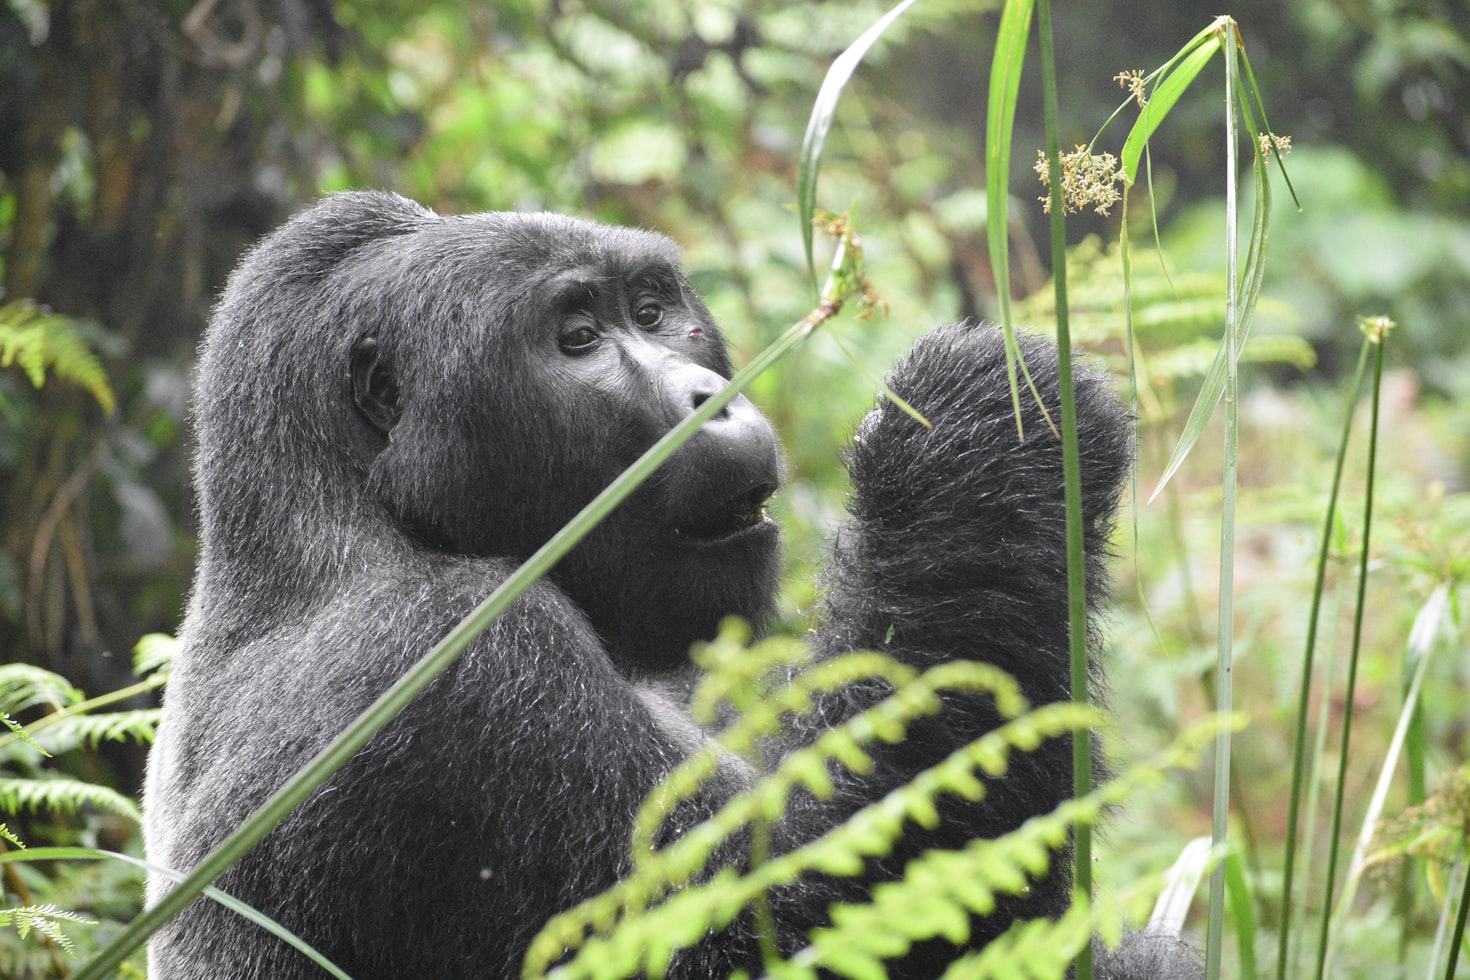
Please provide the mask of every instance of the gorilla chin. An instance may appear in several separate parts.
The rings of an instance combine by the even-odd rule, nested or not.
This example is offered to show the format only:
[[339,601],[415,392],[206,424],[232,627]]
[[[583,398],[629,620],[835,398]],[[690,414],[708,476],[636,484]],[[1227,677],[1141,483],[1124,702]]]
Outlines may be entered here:
[[[545,214],[441,215],[390,193],[339,193],[299,213],[242,258],[210,320],[195,381],[199,561],[147,776],[144,833],[150,862],[187,872],[640,455],[720,390],[733,373],[725,339],[683,271],[675,244],[654,233]],[[781,449],[769,421],[742,395],[709,421],[549,574],[526,591],[425,691],[216,883],[304,939],[358,980],[518,978],[529,943],[550,917],[614,885],[629,869],[633,819],[652,790],[685,760],[718,745],[691,716],[689,646],[735,614],[762,628],[776,606],[779,530],[765,506],[782,481]],[[1062,458],[1036,398],[1021,399],[1025,440],[1018,440],[1001,337],[992,329],[957,323],[927,332],[887,376],[887,386],[933,424],[930,430],[887,400],[873,410],[848,456],[851,517],[836,530],[814,623],[803,637],[815,662],[857,650],[881,650],[918,672],[956,659],[988,662],[1013,676],[1032,705],[1067,697],[1069,679]],[[674,980],[762,974],[767,947],[791,957],[842,903],[862,903],[919,855],[1005,834],[1065,801],[1072,787],[1072,740],[1059,736],[1013,757],[980,799],[940,798],[932,822],[908,826],[893,852],[848,874],[806,873],[678,952],[663,973]],[[953,692],[898,743],[873,742],[861,771],[831,762],[829,793],[793,792],[762,842],[773,858],[806,846],[1003,722],[988,695]],[[320,970],[288,945],[219,904],[199,898],[151,940],[151,980],[310,980]],[[1109,533],[1132,456],[1131,422],[1105,377],[1082,368],[1076,381],[1091,642],[1097,655]],[[930,978],[1023,920],[1062,916],[1072,903],[1071,843],[1061,840],[1043,870],[949,936],[893,953],[885,972],[893,979]],[[816,694],[763,745],[767,768],[888,696],[889,686],[870,679]],[[657,841],[682,836],[755,783],[754,766],[731,760],[665,816]],[[1182,944],[1140,941],[1096,961],[1100,979],[1202,976]],[[1041,403],[1058,412],[1057,351],[1043,340],[1020,340]],[[750,867],[754,834],[732,835],[702,875]],[[171,883],[154,875],[148,896],[155,904]]]

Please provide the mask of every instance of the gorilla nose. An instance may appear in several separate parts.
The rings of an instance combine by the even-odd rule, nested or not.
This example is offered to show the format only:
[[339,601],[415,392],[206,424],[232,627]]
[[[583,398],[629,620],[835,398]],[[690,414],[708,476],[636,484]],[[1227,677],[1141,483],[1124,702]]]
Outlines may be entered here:
[[[726,381],[721,375],[699,365],[685,364],[673,372],[667,380],[668,391],[666,395],[675,416],[674,422],[681,421],[697,410],[725,386]],[[725,405],[710,421],[729,418],[731,405]],[[731,404],[745,397],[738,394]]]

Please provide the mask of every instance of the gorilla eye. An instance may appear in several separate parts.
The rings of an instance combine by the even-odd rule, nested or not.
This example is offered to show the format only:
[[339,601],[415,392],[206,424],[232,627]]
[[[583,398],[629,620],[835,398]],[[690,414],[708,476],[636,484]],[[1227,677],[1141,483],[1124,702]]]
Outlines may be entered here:
[[662,319],[664,310],[661,306],[653,302],[646,302],[638,305],[634,312],[634,322],[644,329],[656,326]]
[[581,354],[588,353],[595,345],[598,339],[597,331],[590,325],[582,324],[564,330],[559,336],[558,341],[561,348],[567,354]]

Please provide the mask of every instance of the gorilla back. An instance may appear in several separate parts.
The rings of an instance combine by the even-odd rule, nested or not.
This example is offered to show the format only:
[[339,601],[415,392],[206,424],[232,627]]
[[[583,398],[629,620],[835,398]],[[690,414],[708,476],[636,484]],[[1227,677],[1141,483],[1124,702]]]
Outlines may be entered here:
[[[548,215],[491,214],[444,218],[394,195],[351,192],[310,207],[256,247],[233,274],[203,344],[196,394],[201,555],[145,793],[148,856],[167,868],[189,869],[331,739],[626,466],[721,386],[732,372],[723,337],[684,276],[674,246],[661,236]],[[471,646],[461,659],[219,882],[302,937],[356,977],[513,978],[530,939],[547,919],[626,874],[633,816],[646,793],[709,737],[687,715],[688,647],[732,613],[762,624],[773,606],[779,533],[763,507],[782,479],[779,446],[764,416],[738,397]],[[838,533],[814,654],[879,648],[919,668],[958,658],[992,662],[1016,677],[1033,704],[1068,696],[1061,451],[1030,404],[1025,443],[1016,440],[1000,342],[992,331],[955,326],[933,330],[891,374],[889,385],[935,424],[931,431],[884,403],[865,419],[850,458],[853,519]],[[981,804],[946,801],[940,825],[907,834],[900,855],[860,879],[810,878],[771,896],[779,948],[792,952],[835,900],[853,900],[920,851],[1002,834],[1065,799],[1071,783],[1070,744],[1058,738],[1019,758]],[[151,942],[149,974],[157,980],[278,980],[316,975],[314,966],[283,943],[215,904],[197,900]],[[843,774],[833,800],[794,797],[773,835],[777,853],[801,845],[998,723],[987,698],[956,698],[862,776]],[[1105,540],[1132,448],[1125,414],[1101,378],[1083,374],[1078,385],[1091,604],[1103,597]],[[760,940],[748,916],[676,958],[670,975],[706,978],[760,965]],[[1069,903],[1070,853],[1060,852],[1049,875],[971,930],[977,947],[1019,918],[1059,914]],[[777,751],[794,749],[886,693],[874,682],[826,699],[810,719],[794,720]],[[680,834],[751,783],[753,774],[734,761],[669,817],[666,833]],[[936,976],[957,949],[934,944],[893,965],[892,976]],[[1024,346],[1046,401],[1056,406],[1055,352],[1034,339]],[[737,844],[720,861],[747,860]]]

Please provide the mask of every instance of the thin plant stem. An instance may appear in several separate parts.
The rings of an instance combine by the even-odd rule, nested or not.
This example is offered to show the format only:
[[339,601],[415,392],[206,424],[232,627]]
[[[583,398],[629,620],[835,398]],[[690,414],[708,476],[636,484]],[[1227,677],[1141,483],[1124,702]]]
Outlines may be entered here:
[[1374,364],[1362,536],[1351,648],[1344,700],[1343,716],[1328,856],[1315,977],[1320,980],[1325,976],[1333,905],[1334,882],[1340,841],[1356,682],[1365,606],[1373,502],[1382,372],[1385,342],[1380,338],[1374,345]]
[[1454,980],[1460,949],[1464,938],[1467,922],[1467,911],[1470,911],[1470,872],[1464,878],[1456,920],[1449,946],[1446,969],[1444,975],[1445,980]]
[[[1066,238],[1060,157],[1057,87],[1049,0],[1038,0],[1037,9],[1045,112],[1046,150],[1050,179],[1050,231],[1055,301],[1062,430],[1064,497],[1066,520],[1070,674],[1072,701],[1086,706],[1091,700],[1086,621],[1086,591],[1077,418],[1073,380],[1066,280]],[[1090,901],[1092,889],[1091,827],[1085,822],[1077,825],[1074,832],[1074,891]],[[1073,798],[1082,799],[1092,792],[1092,739],[1090,730],[1073,734]],[[1076,958],[1075,973],[1076,980],[1091,980],[1093,973],[1091,943],[1085,943]]]
[[[1328,655],[1325,660],[1319,683],[1318,722],[1313,731],[1308,770],[1303,777],[1306,790],[1302,825],[1314,829],[1318,824],[1318,815],[1322,802],[1323,773],[1326,759],[1326,750],[1332,714],[1332,698],[1339,658]],[[1345,606],[1346,577],[1339,574],[1332,591],[1332,607],[1324,618],[1334,624],[1332,635],[1325,643],[1325,650],[1334,651],[1338,648],[1338,620]],[[1298,875],[1305,883],[1314,881],[1315,862],[1320,856],[1315,848],[1309,847],[1302,853]],[[1300,977],[1301,948],[1297,947],[1292,954],[1289,977]],[[1293,915],[1296,921],[1284,920],[1283,928],[1302,928],[1307,916],[1304,908]]]
[[[1237,41],[1235,23],[1225,18],[1224,35],[1227,152],[1226,213],[1226,375],[1224,393],[1225,413],[1216,681],[1216,711],[1226,716],[1233,710],[1233,563],[1238,432],[1238,342],[1239,294],[1237,216],[1237,131],[1235,96]],[[1222,853],[1228,839],[1231,731],[1222,727],[1216,738],[1212,824],[1212,847]],[[1221,861],[1211,870],[1206,949],[1206,976],[1212,980],[1219,978],[1223,939],[1226,880],[1225,862]]]
[[1286,980],[1292,924],[1293,889],[1298,831],[1300,816],[1310,695],[1316,643],[1341,483],[1356,404],[1368,361],[1370,341],[1365,337],[1351,385],[1328,498],[1308,620],[1297,710],[1282,889],[1280,941],[1277,952],[1277,980]]

